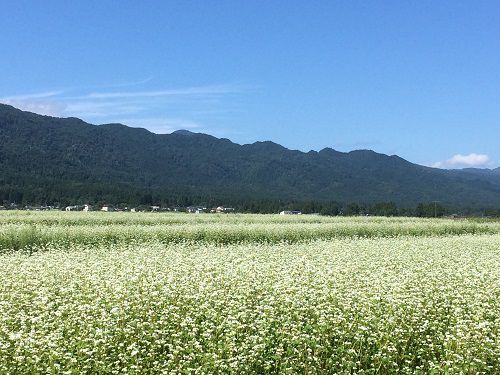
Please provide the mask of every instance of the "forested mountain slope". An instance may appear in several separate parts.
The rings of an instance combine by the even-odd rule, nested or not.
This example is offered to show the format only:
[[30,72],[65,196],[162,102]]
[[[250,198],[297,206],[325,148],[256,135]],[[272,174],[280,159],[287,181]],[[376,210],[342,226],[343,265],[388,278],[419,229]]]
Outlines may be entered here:
[[391,201],[403,206],[410,206],[420,202],[438,201],[457,206],[500,206],[500,170],[441,170],[413,164],[397,156],[389,156],[366,150],[359,150],[345,153],[326,148],[320,151],[303,152],[290,150],[271,142],[257,142],[253,144],[241,145],[208,135],[183,131],[162,135],[152,133],[144,129],[128,127],[120,124],[92,125],[75,118],[56,118],[24,112],[7,105],[0,105],[0,200],[37,202],[106,200],[120,202],[143,202],[170,197],[215,198],[229,201],[237,199],[269,199],[335,201],[342,202],[369,202]]

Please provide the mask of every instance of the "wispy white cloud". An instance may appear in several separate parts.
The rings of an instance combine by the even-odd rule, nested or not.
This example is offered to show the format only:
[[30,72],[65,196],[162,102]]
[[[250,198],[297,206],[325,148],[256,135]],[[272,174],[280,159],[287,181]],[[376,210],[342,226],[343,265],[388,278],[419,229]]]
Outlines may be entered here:
[[432,163],[432,167],[437,168],[446,168],[450,169],[454,168],[479,167],[486,167],[491,165],[491,161],[488,155],[482,154],[471,153],[467,155],[458,154],[454,155],[450,158],[444,161],[440,161],[433,164]]
[[36,99],[40,99],[59,96],[64,93],[64,90],[55,90],[51,91],[47,91],[35,93],[18,95],[7,96],[0,98],[0,100],[5,101],[19,101]]
[[63,113],[66,105],[58,100],[57,97],[63,94],[64,90],[55,90],[53,91],[48,91],[18,95],[15,95],[0,97],[0,102],[6,104],[11,105],[17,108],[27,111],[50,116],[61,116]]
[[95,119],[112,117],[116,117],[117,114],[123,115],[127,114],[128,115],[140,112],[146,109],[143,105],[137,104],[110,102],[78,101],[74,102],[70,101],[66,106],[65,111],[65,115],[70,116]]
[[25,99],[26,100],[6,100],[0,98],[0,102],[6,104],[11,105],[19,109],[26,111],[48,116],[60,117],[64,116],[65,104],[57,101]]
[[139,86],[150,82],[153,78],[147,78],[143,80],[118,84],[57,90],[0,97],[0,101],[31,112],[59,117],[78,117],[95,124],[120,122],[130,126],[143,127],[155,133],[168,133],[180,129],[201,128],[200,118],[204,122],[221,116],[231,110],[235,95],[254,90],[255,87],[235,83],[143,90],[131,90],[132,86]]
[[95,99],[130,98],[158,97],[167,96],[204,96],[221,95],[241,92],[242,91],[241,87],[234,85],[215,85],[211,86],[201,86],[176,89],[162,90],[138,91],[106,92],[94,92],[87,95],[86,98]]
[[149,77],[139,80],[116,83],[100,85],[94,85],[86,87],[81,88],[83,89],[92,90],[98,89],[102,89],[119,88],[135,86],[142,85],[149,82],[153,80],[154,78],[153,76],[149,76]]

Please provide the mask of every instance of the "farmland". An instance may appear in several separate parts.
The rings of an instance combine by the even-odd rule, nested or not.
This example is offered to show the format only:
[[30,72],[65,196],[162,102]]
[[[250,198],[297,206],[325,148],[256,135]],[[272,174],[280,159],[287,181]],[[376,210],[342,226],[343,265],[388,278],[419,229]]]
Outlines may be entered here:
[[257,373],[290,374],[301,373],[494,373],[500,366],[500,221],[393,218],[250,215],[215,215],[39,212],[0,212],[0,373]]

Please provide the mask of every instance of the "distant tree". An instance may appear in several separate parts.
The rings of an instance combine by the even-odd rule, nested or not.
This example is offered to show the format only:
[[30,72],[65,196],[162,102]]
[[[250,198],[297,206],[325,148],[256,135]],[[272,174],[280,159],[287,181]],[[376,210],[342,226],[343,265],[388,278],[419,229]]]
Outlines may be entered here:
[[396,204],[393,202],[381,202],[373,205],[369,210],[370,214],[378,216],[398,216],[399,213]]
[[434,202],[430,202],[432,203],[419,203],[416,207],[415,212],[415,216],[420,217],[443,217],[446,211],[444,207],[440,203]]
[[344,214],[347,215],[359,215],[360,211],[360,206],[356,203],[355,203],[352,202],[347,205],[345,211],[344,209]]
[[494,217],[500,217],[500,208],[487,208],[489,209],[485,209],[484,214],[485,216]]
[[321,215],[335,216],[339,215],[340,211],[340,206],[335,202],[330,202],[322,205],[320,212]]
[[143,194],[139,202],[140,205],[152,205],[153,203],[153,198],[151,193],[145,193],[147,194]]

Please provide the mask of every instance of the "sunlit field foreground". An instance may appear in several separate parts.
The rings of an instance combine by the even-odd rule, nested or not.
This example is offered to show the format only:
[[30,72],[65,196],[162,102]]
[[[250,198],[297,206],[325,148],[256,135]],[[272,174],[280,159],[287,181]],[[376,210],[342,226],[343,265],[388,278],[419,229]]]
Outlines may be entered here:
[[365,218],[284,217],[251,215],[124,214],[22,213],[0,213],[0,374],[67,373],[183,373],[271,373],[275,374],[318,373],[496,373],[500,367],[500,238],[498,222]]

